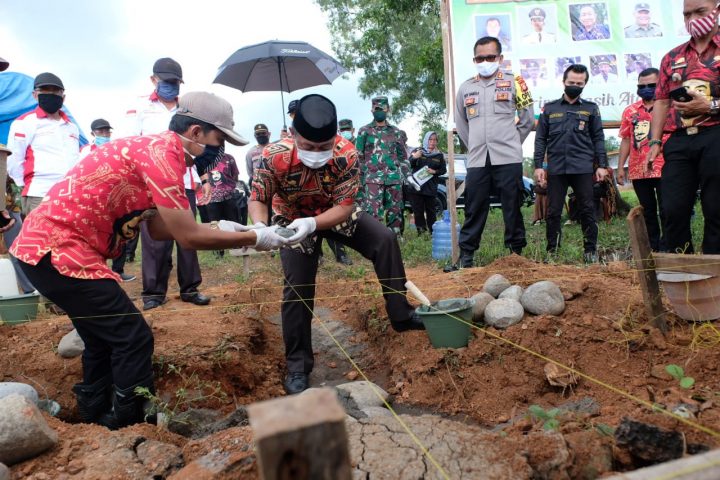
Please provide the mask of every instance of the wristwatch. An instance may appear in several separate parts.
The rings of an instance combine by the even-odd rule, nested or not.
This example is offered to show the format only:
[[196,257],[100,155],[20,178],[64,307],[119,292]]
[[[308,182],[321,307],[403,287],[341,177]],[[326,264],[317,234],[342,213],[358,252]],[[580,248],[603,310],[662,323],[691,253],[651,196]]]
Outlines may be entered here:
[[709,114],[712,115],[718,115],[720,112],[720,100],[716,98],[712,98],[710,103],[710,107]]
[[652,139],[648,141],[648,146],[651,147],[655,145],[662,145],[662,141],[657,139]]

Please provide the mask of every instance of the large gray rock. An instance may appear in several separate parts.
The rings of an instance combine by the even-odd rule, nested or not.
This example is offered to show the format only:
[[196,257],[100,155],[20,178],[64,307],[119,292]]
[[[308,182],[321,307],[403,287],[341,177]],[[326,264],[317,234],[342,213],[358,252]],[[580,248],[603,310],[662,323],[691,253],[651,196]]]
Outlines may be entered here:
[[0,462],[10,465],[33,457],[56,445],[58,441],[57,433],[49,427],[36,405],[20,394],[12,394],[0,400]]
[[9,480],[10,478],[10,474],[9,470],[7,466],[1,463],[0,464],[0,480]]
[[480,323],[483,321],[485,308],[490,302],[494,300],[493,296],[486,292],[480,292],[471,297],[471,299],[474,303],[472,308],[473,314],[473,323]]
[[483,287],[483,291],[491,295],[496,298],[506,289],[513,285],[502,275],[498,274],[494,274],[488,278],[485,282]]
[[0,382],[0,399],[8,396],[12,394],[19,394],[31,401],[32,403],[37,404],[39,399],[37,391],[31,386],[23,383],[15,382]]
[[509,298],[503,298],[494,300],[488,304],[485,310],[484,319],[485,323],[496,328],[503,329],[518,323],[522,320],[524,313],[523,306],[516,300]]
[[518,285],[514,285],[504,290],[504,291],[499,294],[498,298],[509,298],[514,300],[519,301],[523,293],[523,288]]
[[523,307],[529,312],[536,315],[559,315],[565,310],[565,302],[564,297],[559,287],[554,283],[550,281],[541,281],[529,286],[523,294],[520,300]]
[[342,404],[347,403],[347,399],[352,400],[359,410],[370,407],[383,407],[389,398],[389,394],[380,387],[368,381],[356,381],[335,386],[338,392],[338,396]]
[[62,338],[58,346],[58,354],[64,358],[73,358],[79,356],[83,353],[85,346],[76,329],[75,328]]

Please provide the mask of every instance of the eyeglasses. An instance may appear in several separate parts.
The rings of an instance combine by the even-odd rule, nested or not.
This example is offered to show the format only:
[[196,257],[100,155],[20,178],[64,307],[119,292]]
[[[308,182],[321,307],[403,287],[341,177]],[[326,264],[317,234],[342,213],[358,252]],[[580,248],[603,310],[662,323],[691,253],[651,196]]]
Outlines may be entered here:
[[475,63],[490,62],[495,62],[498,57],[498,55],[488,55],[482,56],[484,55],[479,55],[474,57],[474,59]]
[[651,83],[647,84],[637,84],[637,87],[640,88],[646,88],[644,87],[652,88],[656,88],[657,84],[658,83]]

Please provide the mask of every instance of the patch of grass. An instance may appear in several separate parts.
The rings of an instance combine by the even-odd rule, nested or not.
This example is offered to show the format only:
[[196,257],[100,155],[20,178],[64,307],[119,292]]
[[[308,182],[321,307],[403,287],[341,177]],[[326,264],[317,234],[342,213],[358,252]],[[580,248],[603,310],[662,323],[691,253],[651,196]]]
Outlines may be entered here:
[[560,409],[554,408],[546,410],[538,405],[531,405],[529,408],[529,412],[532,417],[543,422],[543,430],[558,430],[560,426],[560,422],[559,418],[560,413]]

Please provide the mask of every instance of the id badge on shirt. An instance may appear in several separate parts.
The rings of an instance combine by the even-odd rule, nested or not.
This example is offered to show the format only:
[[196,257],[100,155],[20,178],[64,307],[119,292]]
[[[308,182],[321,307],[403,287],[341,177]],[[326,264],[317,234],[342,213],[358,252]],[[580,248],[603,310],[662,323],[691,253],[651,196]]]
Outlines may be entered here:
[[469,96],[464,99],[464,101],[466,112],[466,118],[469,120],[475,118],[479,116],[478,97],[473,95],[474,96]]

